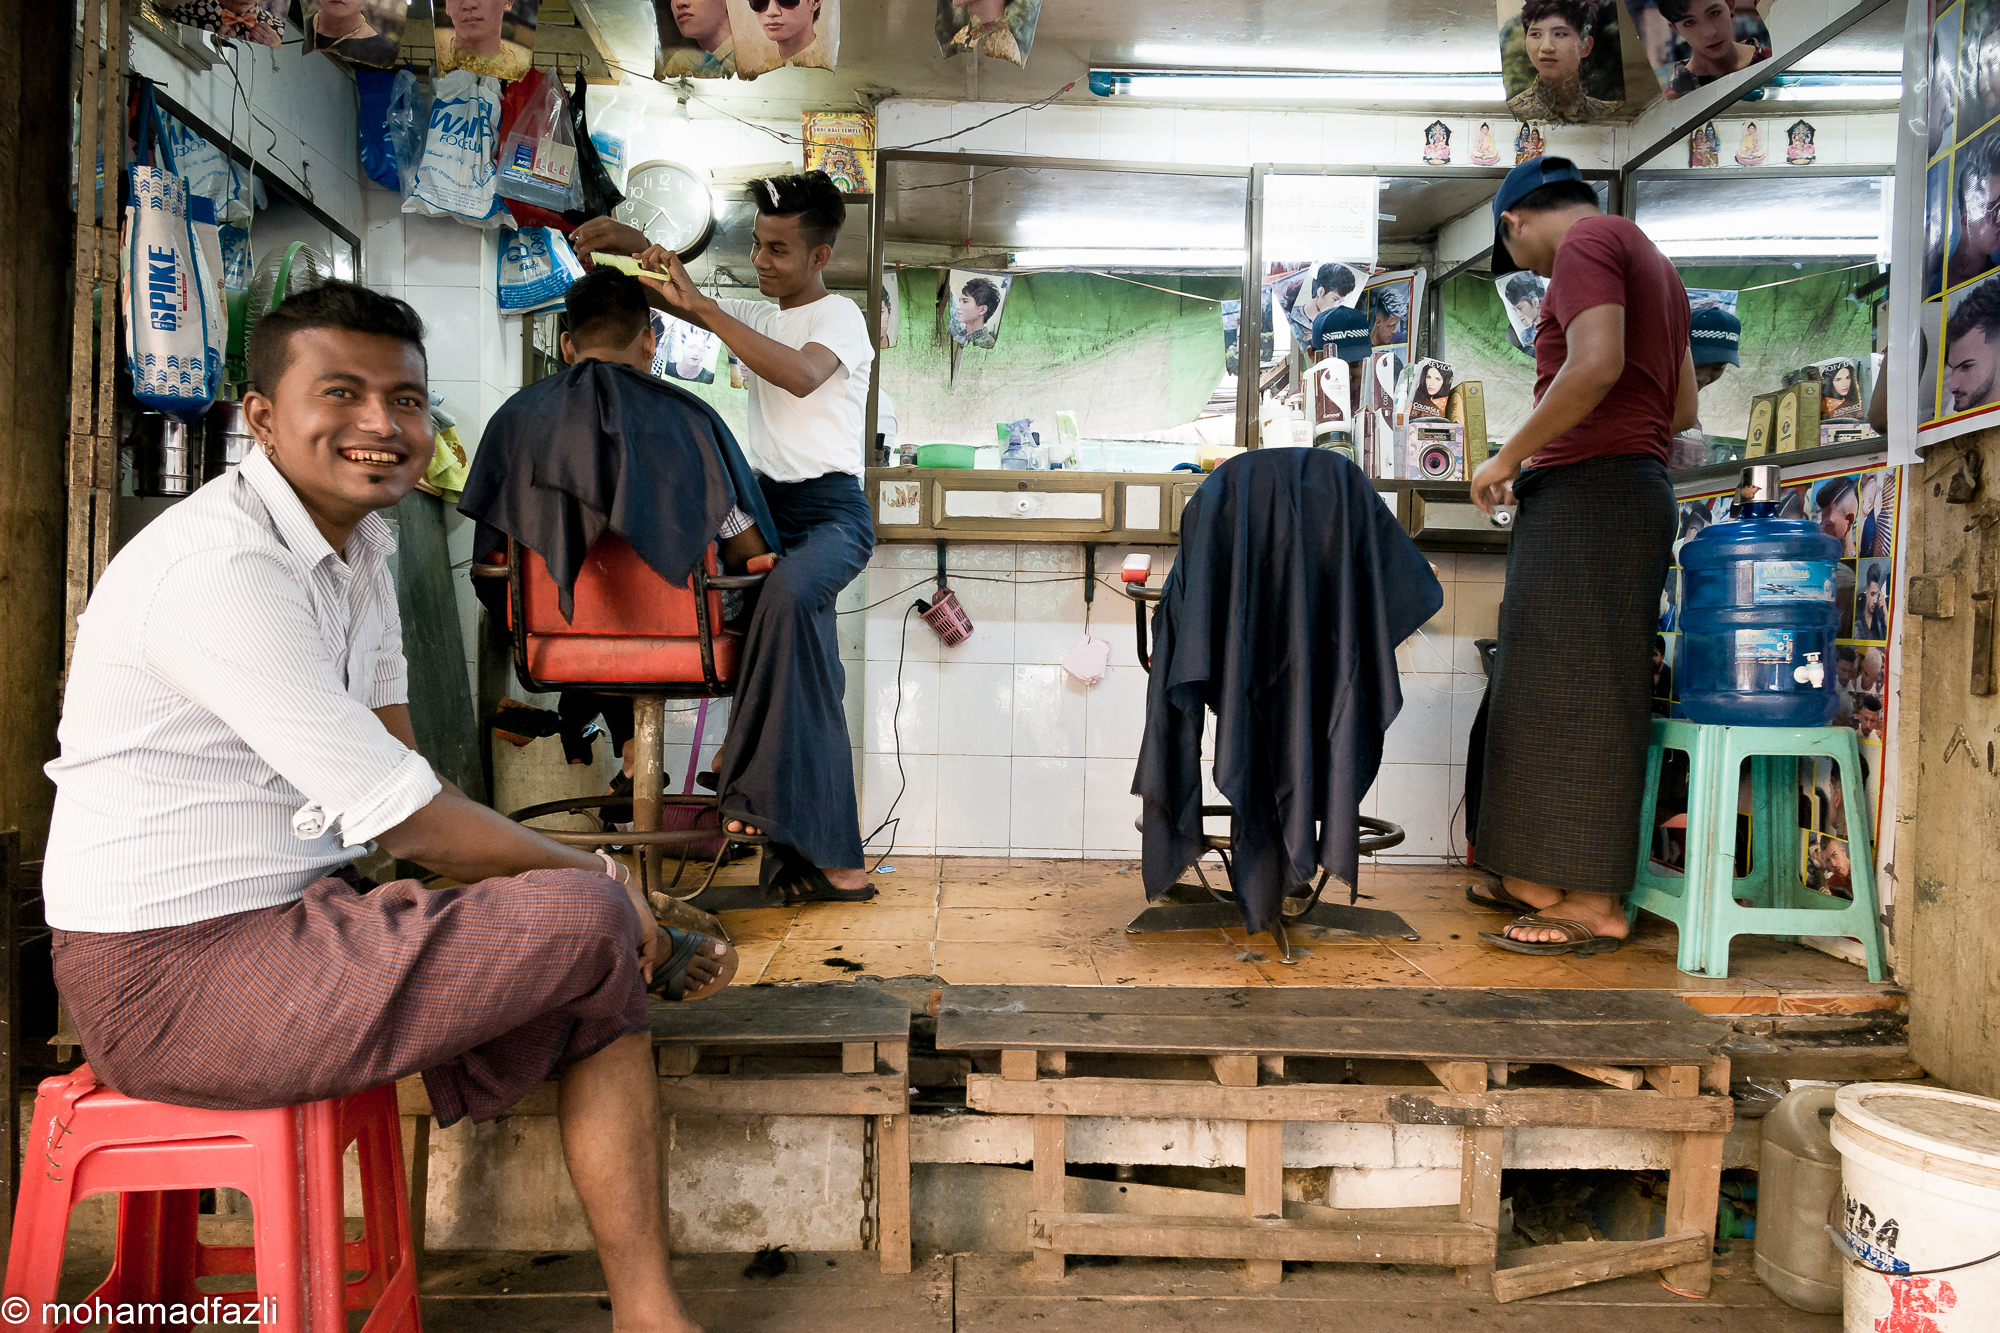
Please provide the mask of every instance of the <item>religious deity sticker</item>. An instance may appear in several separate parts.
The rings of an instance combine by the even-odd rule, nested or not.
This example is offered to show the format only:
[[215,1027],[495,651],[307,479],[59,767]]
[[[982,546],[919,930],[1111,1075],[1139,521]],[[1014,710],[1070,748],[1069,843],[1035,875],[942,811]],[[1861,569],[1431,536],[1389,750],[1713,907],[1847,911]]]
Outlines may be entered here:
[[1471,155],[1472,164],[1480,166],[1492,166],[1497,164],[1499,157],[1495,134],[1490,122],[1481,121],[1476,128]]
[[1503,82],[1511,112],[1521,119],[1570,124],[1600,121],[1616,113],[1626,98],[1616,0],[1496,0]]
[[1816,160],[1815,127],[1802,119],[1794,122],[1787,129],[1786,160],[1789,165],[1812,165]]
[[1714,167],[1720,164],[1721,139],[1713,121],[1706,122],[1691,133],[1689,144],[1689,160],[1689,168]]
[[1448,165],[1451,161],[1451,129],[1441,120],[1434,120],[1425,127],[1424,134],[1425,138],[1422,159],[1427,165]]
[[1536,126],[1530,123],[1523,123],[1515,138],[1515,165],[1543,156],[1547,148],[1542,135]]
[[1740,142],[1734,157],[1736,164],[1744,166],[1761,165],[1765,159],[1765,148],[1761,129],[1757,121],[1746,121],[1742,123]]

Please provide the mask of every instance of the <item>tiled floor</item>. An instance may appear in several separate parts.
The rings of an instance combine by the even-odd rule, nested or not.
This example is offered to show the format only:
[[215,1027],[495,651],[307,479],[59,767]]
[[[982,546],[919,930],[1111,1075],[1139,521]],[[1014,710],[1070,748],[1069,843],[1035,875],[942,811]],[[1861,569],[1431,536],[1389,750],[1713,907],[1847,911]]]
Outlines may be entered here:
[[[1509,918],[1467,903],[1464,890],[1481,876],[1454,866],[1363,868],[1362,905],[1399,912],[1422,938],[1293,938],[1302,962],[1283,965],[1268,934],[1247,940],[1239,929],[1128,936],[1123,927],[1145,904],[1136,862],[898,857],[894,873],[875,873],[878,898],[865,904],[821,904],[725,913],[722,918],[742,957],[737,984],[818,982],[855,974],[936,976],[948,984],[1027,984],[1236,986],[1537,987],[1672,990],[1710,1012],[1818,1013],[1901,1008],[1903,996],[1894,986],[1869,984],[1862,968],[1809,948],[1748,936],[1734,942],[1731,977],[1716,980],[1684,974],[1675,969],[1673,926],[1643,913],[1635,936],[1619,951],[1588,957],[1534,957],[1502,952],[1478,941],[1478,932],[1497,929]],[[753,861],[723,872],[732,883],[754,880]]]

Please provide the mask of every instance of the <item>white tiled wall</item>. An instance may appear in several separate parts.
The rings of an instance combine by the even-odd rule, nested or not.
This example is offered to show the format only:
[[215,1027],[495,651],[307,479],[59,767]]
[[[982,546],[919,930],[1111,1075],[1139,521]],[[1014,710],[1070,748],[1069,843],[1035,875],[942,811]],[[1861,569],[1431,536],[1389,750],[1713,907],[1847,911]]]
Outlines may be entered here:
[[[842,648],[849,674],[849,714],[861,772],[864,830],[871,830],[895,809],[895,849],[911,854],[1120,857],[1137,853],[1139,800],[1130,792],[1144,718],[1147,676],[1136,660],[1131,605],[1121,594],[1099,584],[1089,630],[1112,645],[1110,670],[1097,686],[1084,686],[1056,665],[1085,635],[1081,545],[953,543],[948,549],[947,578],[976,626],[969,642],[947,648],[908,607],[935,587],[935,550],[927,545],[879,545],[863,580],[842,599]],[[1419,637],[1398,649],[1406,705],[1386,739],[1382,772],[1361,810],[1403,825],[1408,837],[1392,858],[1435,862],[1463,854],[1462,815],[1465,742],[1484,687],[1473,639],[1494,635],[1504,570],[1501,556],[1434,556],[1447,592],[1444,607]],[[1106,546],[1098,552],[1098,574],[1114,578],[1127,549]],[[1173,547],[1154,547],[1154,582],[1171,566]],[[889,844],[886,834],[869,845],[873,856]]]
[[[396,194],[370,185],[361,194],[365,221],[362,278],[371,287],[409,302],[425,320],[430,384],[456,419],[459,436],[470,456],[476,449],[488,417],[520,386],[523,366],[521,318],[501,316],[497,303],[497,234],[446,219],[403,214]],[[469,673],[476,693],[477,604],[466,567],[472,556],[473,524],[447,505],[446,528]]]

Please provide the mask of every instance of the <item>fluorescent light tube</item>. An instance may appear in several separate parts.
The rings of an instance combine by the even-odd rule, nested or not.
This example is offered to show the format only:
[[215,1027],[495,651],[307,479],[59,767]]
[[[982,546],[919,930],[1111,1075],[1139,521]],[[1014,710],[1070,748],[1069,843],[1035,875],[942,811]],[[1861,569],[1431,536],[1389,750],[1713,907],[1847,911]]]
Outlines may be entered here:
[[1879,236],[1855,237],[1737,238],[1713,237],[1696,240],[1655,240],[1656,247],[1669,258],[1682,259],[1740,257],[1758,257],[1790,261],[1807,258],[1870,257],[1879,253],[1882,244]]
[[1901,99],[1902,83],[1900,76],[1892,74],[1841,73],[1835,74],[1781,75],[1764,88],[1765,100],[1825,102],[1864,102],[1895,103]]
[[1145,269],[1241,269],[1246,257],[1242,250],[1158,250],[1136,249],[1048,248],[1013,252],[1013,266],[1017,268]]
[[1091,69],[1088,82],[1092,92],[1102,97],[1127,97],[1140,100],[1219,101],[1292,104],[1321,101],[1380,103],[1503,102],[1507,96],[1498,73],[1397,75],[1208,71],[1156,69]]

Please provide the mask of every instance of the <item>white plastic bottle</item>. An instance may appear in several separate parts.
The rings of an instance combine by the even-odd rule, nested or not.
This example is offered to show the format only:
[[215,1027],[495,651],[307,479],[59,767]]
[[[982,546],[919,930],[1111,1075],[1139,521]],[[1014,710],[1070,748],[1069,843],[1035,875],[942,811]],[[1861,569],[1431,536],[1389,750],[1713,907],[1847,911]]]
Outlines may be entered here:
[[601,104],[588,107],[590,139],[613,182],[622,192],[632,161],[628,153],[628,143],[645,99],[643,90],[628,80],[619,84]]

